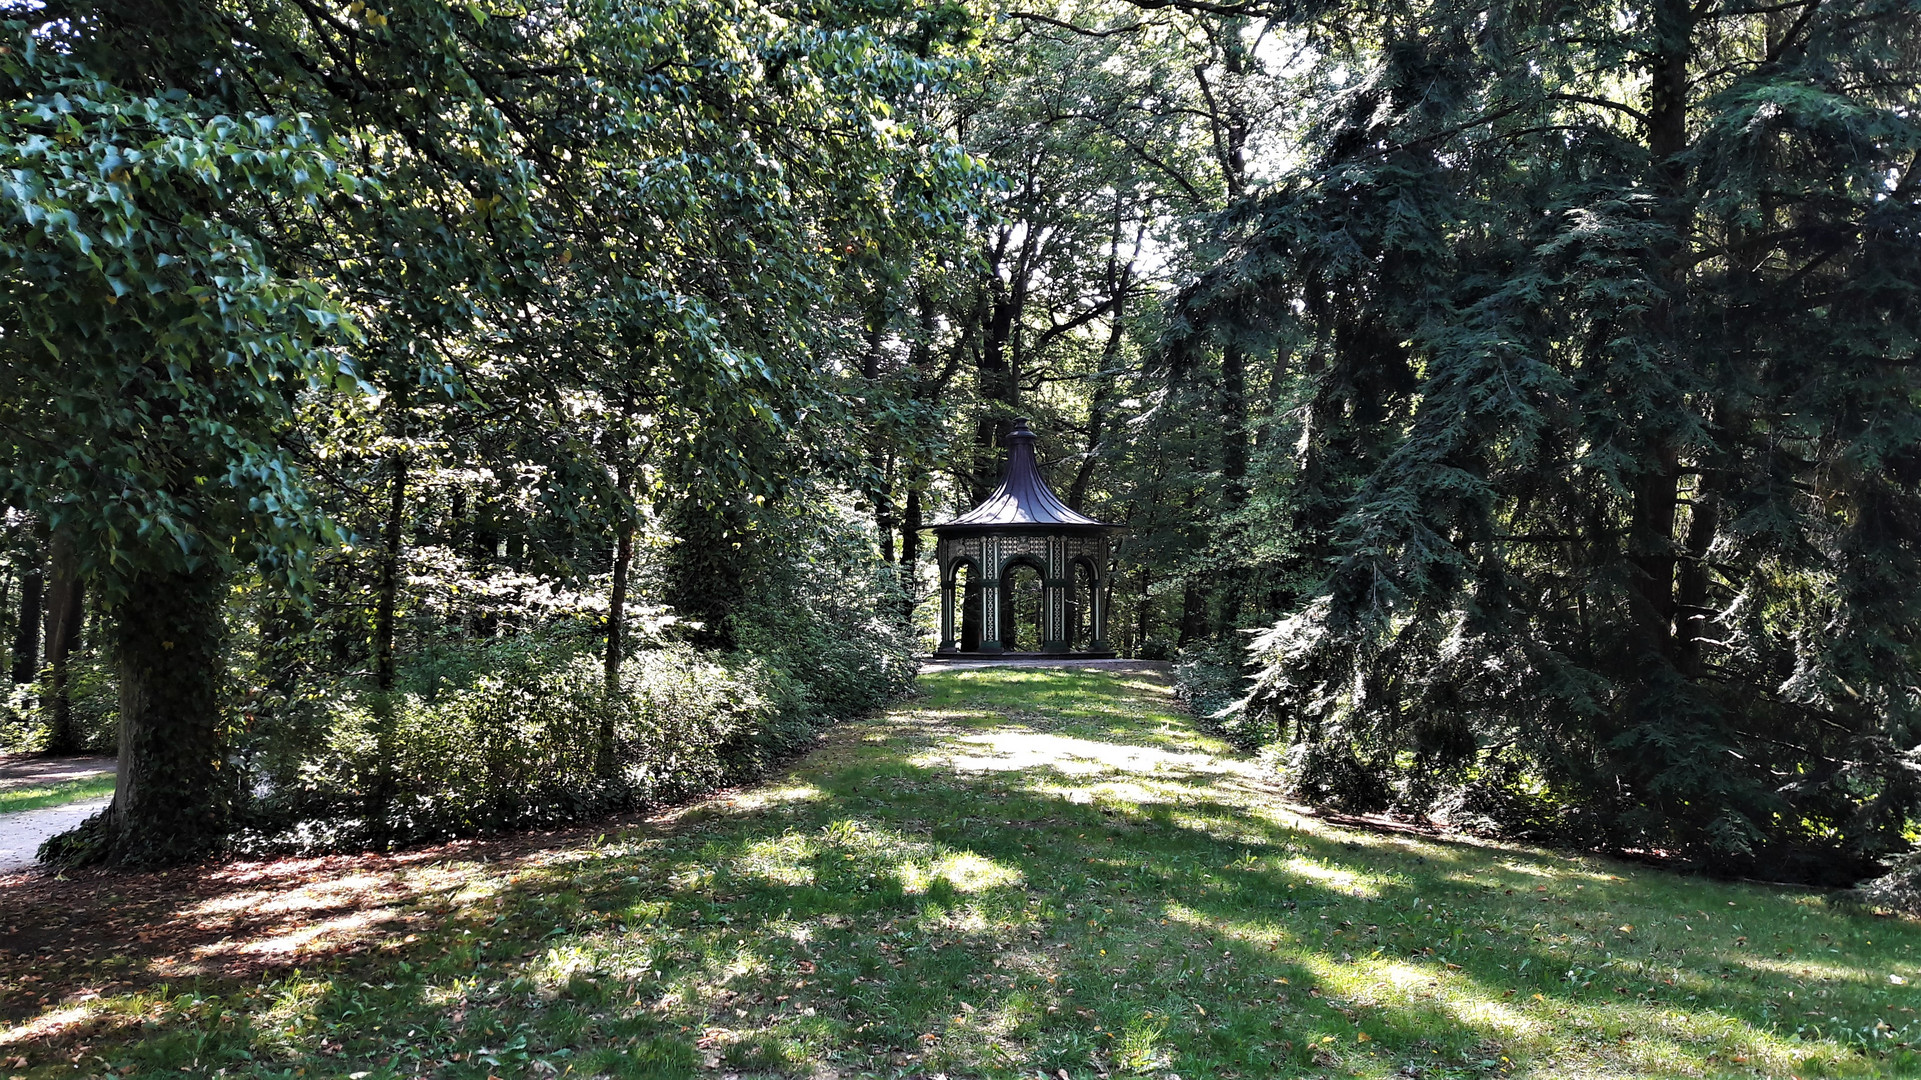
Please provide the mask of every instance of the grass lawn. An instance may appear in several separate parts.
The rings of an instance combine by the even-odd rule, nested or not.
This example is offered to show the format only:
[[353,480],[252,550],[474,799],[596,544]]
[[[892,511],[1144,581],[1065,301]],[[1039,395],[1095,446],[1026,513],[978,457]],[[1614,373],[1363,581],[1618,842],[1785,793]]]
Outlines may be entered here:
[[0,814],[4,814],[37,809],[110,796],[114,791],[115,777],[110,773],[106,775],[56,783],[0,790]]
[[1343,830],[1297,814],[1275,796],[1258,764],[1229,754],[1171,705],[1159,676],[1092,671],[946,672],[922,679],[922,695],[881,718],[838,727],[821,750],[769,785],[622,828],[385,856],[241,866],[158,877],[29,882],[0,890],[0,922],[13,942],[0,958],[0,1077],[61,1077],[103,1072],[281,1077],[893,1077],[1418,1077],[1917,1076],[1921,924],[1834,910],[1812,893],[1683,877],[1595,858]]

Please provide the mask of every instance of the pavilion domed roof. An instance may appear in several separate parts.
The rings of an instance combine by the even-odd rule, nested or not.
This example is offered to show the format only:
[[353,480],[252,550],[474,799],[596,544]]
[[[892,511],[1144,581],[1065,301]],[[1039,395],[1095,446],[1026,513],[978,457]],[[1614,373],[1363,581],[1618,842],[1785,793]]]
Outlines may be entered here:
[[934,529],[961,528],[991,528],[1005,526],[1043,526],[1115,528],[1072,510],[1053,493],[1038,470],[1033,448],[1036,438],[1025,419],[1016,419],[1007,440],[1009,454],[1006,470],[1000,485],[976,507],[950,521],[933,525]]

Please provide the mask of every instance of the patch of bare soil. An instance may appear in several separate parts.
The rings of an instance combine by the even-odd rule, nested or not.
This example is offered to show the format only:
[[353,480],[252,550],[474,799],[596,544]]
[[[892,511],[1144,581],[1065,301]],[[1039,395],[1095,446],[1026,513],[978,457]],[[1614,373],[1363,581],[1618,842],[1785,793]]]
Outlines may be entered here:
[[138,987],[183,977],[253,978],[278,969],[317,964],[404,943],[408,934],[455,911],[458,892],[478,880],[547,861],[623,824],[606,821],[561,831],[453,842],[388,854],[367,853],[235,862],[146,873],[88,872],[59,876],[42,870],[0,876],[0,1019],[17,1020],[57,1002],[86,1000],[107,990]]
[[81,756],[65,757],[30,754],[0,754],[0,791],[26,787],[44,786],[113,773],[117,761],[112,756]]

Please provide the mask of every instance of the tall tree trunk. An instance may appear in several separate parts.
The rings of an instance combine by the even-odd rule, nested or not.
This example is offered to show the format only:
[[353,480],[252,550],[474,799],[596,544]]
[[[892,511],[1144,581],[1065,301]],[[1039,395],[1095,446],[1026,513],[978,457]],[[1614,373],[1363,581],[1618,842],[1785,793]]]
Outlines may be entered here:
[[[907,488],[900,525],[901,567],[899,581],[902,591],[902,622],[910,625],[918,602],[918,569],[925,516],[925,493],[929,480],[924,464],[911,454],[902,462]],[[916,300],[918,332],[910,349],[910,363],[916,376],[912,392],[915,401],[933,402],[944,392],[958,366],[959,353],[951,353],[944,369],[935,369],[933,343],[939,328],[939,310],[926,280],[917,285]],[[937,589],[943,588],[936,573]]]
[[[450,551],[458,568],[460,558],[468,552],[471,544],[472,524],[468,513],[469,497],[465,487],[458,486],[451,492],[447,537]],[[462,610],[471,602],[472,590],[463,590],[462,595],[466,598],[450,606],[447,625],[464,637],[471,633],[471,609]]]
[[882,561],[887,566],[896,566],[895,537],[896,517],[892,492],[895,478],[895,459],[892,451],[880,456],[876,463],[877,487],[873,494],[876,529]]
[[909,479],[901,526],[901,554],[898,579],[902,594],[902,618],[904,622],[910,622],[919,599],[917,593],[922,521],[923,517],[922,490],[926,480],[916,471]]
[[[1247,191],[1246,147],[1250,130],[1246,101],[1250,57],[1245,38],[1249,20],[1233,16],[1217,23],[1222,85],[1212,86],[1205,67],[1197,66],[1194,72],[1208,108],[1212,140],[1226,196],[1230,202],[1241,199]],[[1241,342],[1229,340],[1222,346],[1218,408],[1223,511],[1230,516],[1244,504],[1248,463],[1246,385],[1247,353]],[[1243,599],[1244,575],[1231,572],[1218,583],[1220,631],[1230,630],[1237,624]],[[1184,613],[1183,641],[1187,634]]]
[[[1109,333],[1101,357],[1101,369],[1094,380],[1089,410],[1089,424],[1085,453],[1069,488],[1067,504],[1076,511],[1082,511],[1093,468],[1098,458],[1104,436],[1105,409],[1112,396],[1124,338],[1126,305],[1134,264],[1132,258],[1123,265],[1120,258],[1122,204],[1117,197],[1114,209],[1108,275],[1108,286],[1111,299]],[[1141,236],[1137,234],[1134,247],[1138,256]]]
[[1208,619],[1208,608],[1206,596],[1197,579],[1189,578],[1184,585],[1179,630],[1178,644],[1186,645],[1206,634]]
[[84,587],[79,575],[79,558],[71,537],[62,531],[50,537],[44,652],[48,678],[43,701],[43,707],[49,731],[48,751],[61,754],[74,753],[80,749],[79,734],[73,726],[69,688],[70,659],[79,642],[84,606]]
[[[1648,124],[1650,160],[1656,180],[1661,214],[1670,230],[1657,272],[1665,280],[1667,296],[1656,304],[1648,317],[1656,348],[1666,348],[1678,363],[1681,351],[1675,307],[1684,292],[1688,245],[1689,211],[1685,201],[1688,73],[1694,16],[1689,0],[1659,0],[1654,13],[1655,49],[1650,60]],[[1641,629],[1641,659],[1674,662],[1676,530],[1682,472],[1677,431],[1650,431],[1650,444],[1634,486],[1627,552],[1636,569],[1634,614]]]
[[395,626],[400,577],[409,465],[405,452],[397,452],[389,462],[390,477],[388,513],[383,529],[382,555],[375,615],[374,638],[376,688],[383,692],[392,691],[395,681]]
[[[976,422],[976,467],[972,472],[974,502],[978,503],[989,494],[996,479],[999,462],[999,450],[1011,426],[1009,415],[1018,408],[1017,387],[1010,366],[1008,347],[1013,328],[1014,303],[1005,294],[997,278],[990,287],[987,314],[982,326],[982,343],[977,365],[977,387],[982,401],[989,404]],[[993,403],[1003,407],[998,410],[992,408]]]
[[623,466],[617,470],[617,482],[623,505],[617,524],[613,554],[608,624],[604,661],[604,682],[606,695],[611,698],[620,693],[619,668],[624,659],[624,621],[632,559],[635,523],[625,503],[628,495],[627,469]]
[[1010,266],[1007,259],[1010,234],[1004,229],[989,262],[980,300],[981,347],[977,358],[977,391],[986,406],[976,423],[975,441],[976,463],[971,473],[975,503],[986,497],[998,476],[1000,450],[1011,427],[1011,417],[1020,409],[1019,374],[1016,365],[1021,319],[1030,276],[1030,260],[1035,243],[1031,233],[1025,237]]
[[1151,627],[1152,597],[1152,575],[1149,567],[1143,566],[1141,573],[1135,621],[1136,626],[1134,651],[1136,655],[1148,639]]
[[[1110,261],[1110,294],[1112,300],[1108,338],[1103,348],[1100,371],[1095,375],[1089,407],[1089,423],[1084,454],[1069,488],[1067,502],[1075,511],[1083,511],[1088,487],[1105,437],[1106,409],[1115,389],[1115,373],[1119,366],[1125,337],[1127,292],[1132,276],[1133,264],[1131,260],[1123,267],[1118,266],[1119,207],[1117,201],[1114,246],[1115,255]],[[1139,236],[1135,245],[1138,253]]]
[[223,610],[225,578],[206,567],[193,572],[142,572],[124,579],[124,595],[115,606],[115,649],[119,674],[119,754],[116,787],[111,806],[79,828],[51,839],[41,848],[41,858],[60,863],[99,863],[130,867],[176,864],[201,858],[216,848],[230,823],[235,778],[225,759],[226,744],[219,692],[226,627]]
[[[1247,494],[1248,447],[1247,443],[1246,352],[1240,344],[1230,341],[1222,349],[1220,401],[1222,485],[1224,515],[1233,515],[1244,505]],[[1220,584],[1219,630],[1230,634],[1239,623],[1245,585],[1245,574],[1230,572]],[[1224,527],[1237,532],[1245,526],[1230,522]]]
[[[500,543],[498,505],[483,489],[475,498],[474,517],[470,531],[471,539],[470,555],[475,573],[485,576],[497,566]],[[496,634],[498,619],[494,612],[484,612],[476,608],[471,616],[471,630],[475,637],[490,638]]]
[[1105,432],[1105,411],[1112,384],[1111,377],[1096,377],[1089,407],[1089,423],[1084,453],[1067,492],[1066,503],[1074,511],[1083,512],[1094,466],[1098,459]]
[[601,713],[596,754],[596,774],[604,779],[612,779],[618,771],[617,737],[615,711],[621,696],[620,670],[625,654],[625,612],[632,560],[635,525],[630,502],[630,470],[624,459],[624,438],[621,447],[623,458],[616,467],[616,487],[621,502],[614,545],[604,666],[604,694],[606,701]]
[[[891,567],[895,562],[894,531],[896,519],[892,477],[894,457],[883,436],[877,435],[871,453],[873,481],[864,492],[872,508],[882,561]],[[876,409],[885,390],[880,384],[882,359],[887,327],[890,320],[887,283],[883,280],[876,283],[870,294],[866,316],[866,341],[862,359],[862,376],[867,392],[867,403],[870,410]]]
[[398,451],[390,460],[389,506],[383,529],[382,557],[376,604],[374,633],[376,738],[376,771],[368,801],[367,817],[375,846],[384,846],[390,837],[390,808],[395,788],[394,760],[398,720],[393,693],[396,673],[395,650],[395,630],[409,467],[405,451]]
[[29,530],[28,534],[31,548],[22,570],[17,623],[12,647],[11,680],[16,685],[32,682],[36,678],[39,659],[44,573],[43,549],[36,531]]
[[1195,65],[1194,71],[1209,117],[1211,138],[1227,198],[1232,201],[1245,195],[1247,178],[1246,149],[1250,128],[1246,105],[1247,91],[1244,81],[1248,73],[1249,53],[1244,35],[1249,25],[1247,17],[1235,16],[1217,22],[1220,71],[1228,81],[1218,88],[1208,78],[1208,64]]

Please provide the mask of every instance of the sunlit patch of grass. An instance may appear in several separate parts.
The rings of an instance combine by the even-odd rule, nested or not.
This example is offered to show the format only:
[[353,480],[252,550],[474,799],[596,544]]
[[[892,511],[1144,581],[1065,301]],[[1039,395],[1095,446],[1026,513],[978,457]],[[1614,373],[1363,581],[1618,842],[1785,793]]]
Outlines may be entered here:
[[824,793],[813,785],[802,783],[770,785],[763,788],[741,794],[725,801],[722,805],[739,810],[759,810],[782,804],[811,801],[824,797]]
[[969,893],[1020,884],[1023,875],[1017,870],[970,852],[949,853],[925,865],[911,860],[901,863],[897,871],[904,892],[913,895],[926,894],[932,884],[943,883],[958,893]]
[[108,774],[50,784],[16,787],[0,791],[0,814],[15,813],[107,797],[113,794],[116,781],[114,775]]
[[814,871],[807,863],[816,855],[816,848],[811,839],[792,833],[785,833],[778,837],[761,840],[751,843],[737,865],[739,872],[756,875],[772,883],[791,887],[812,884],[814,880]]
[[1380,897],[1381,891],[1371,877],[1343,867],[1325,865],[1318,861],[1297,856],[1288,859],[1283,865],[1285,873],[1352,896],[1374,899]]

